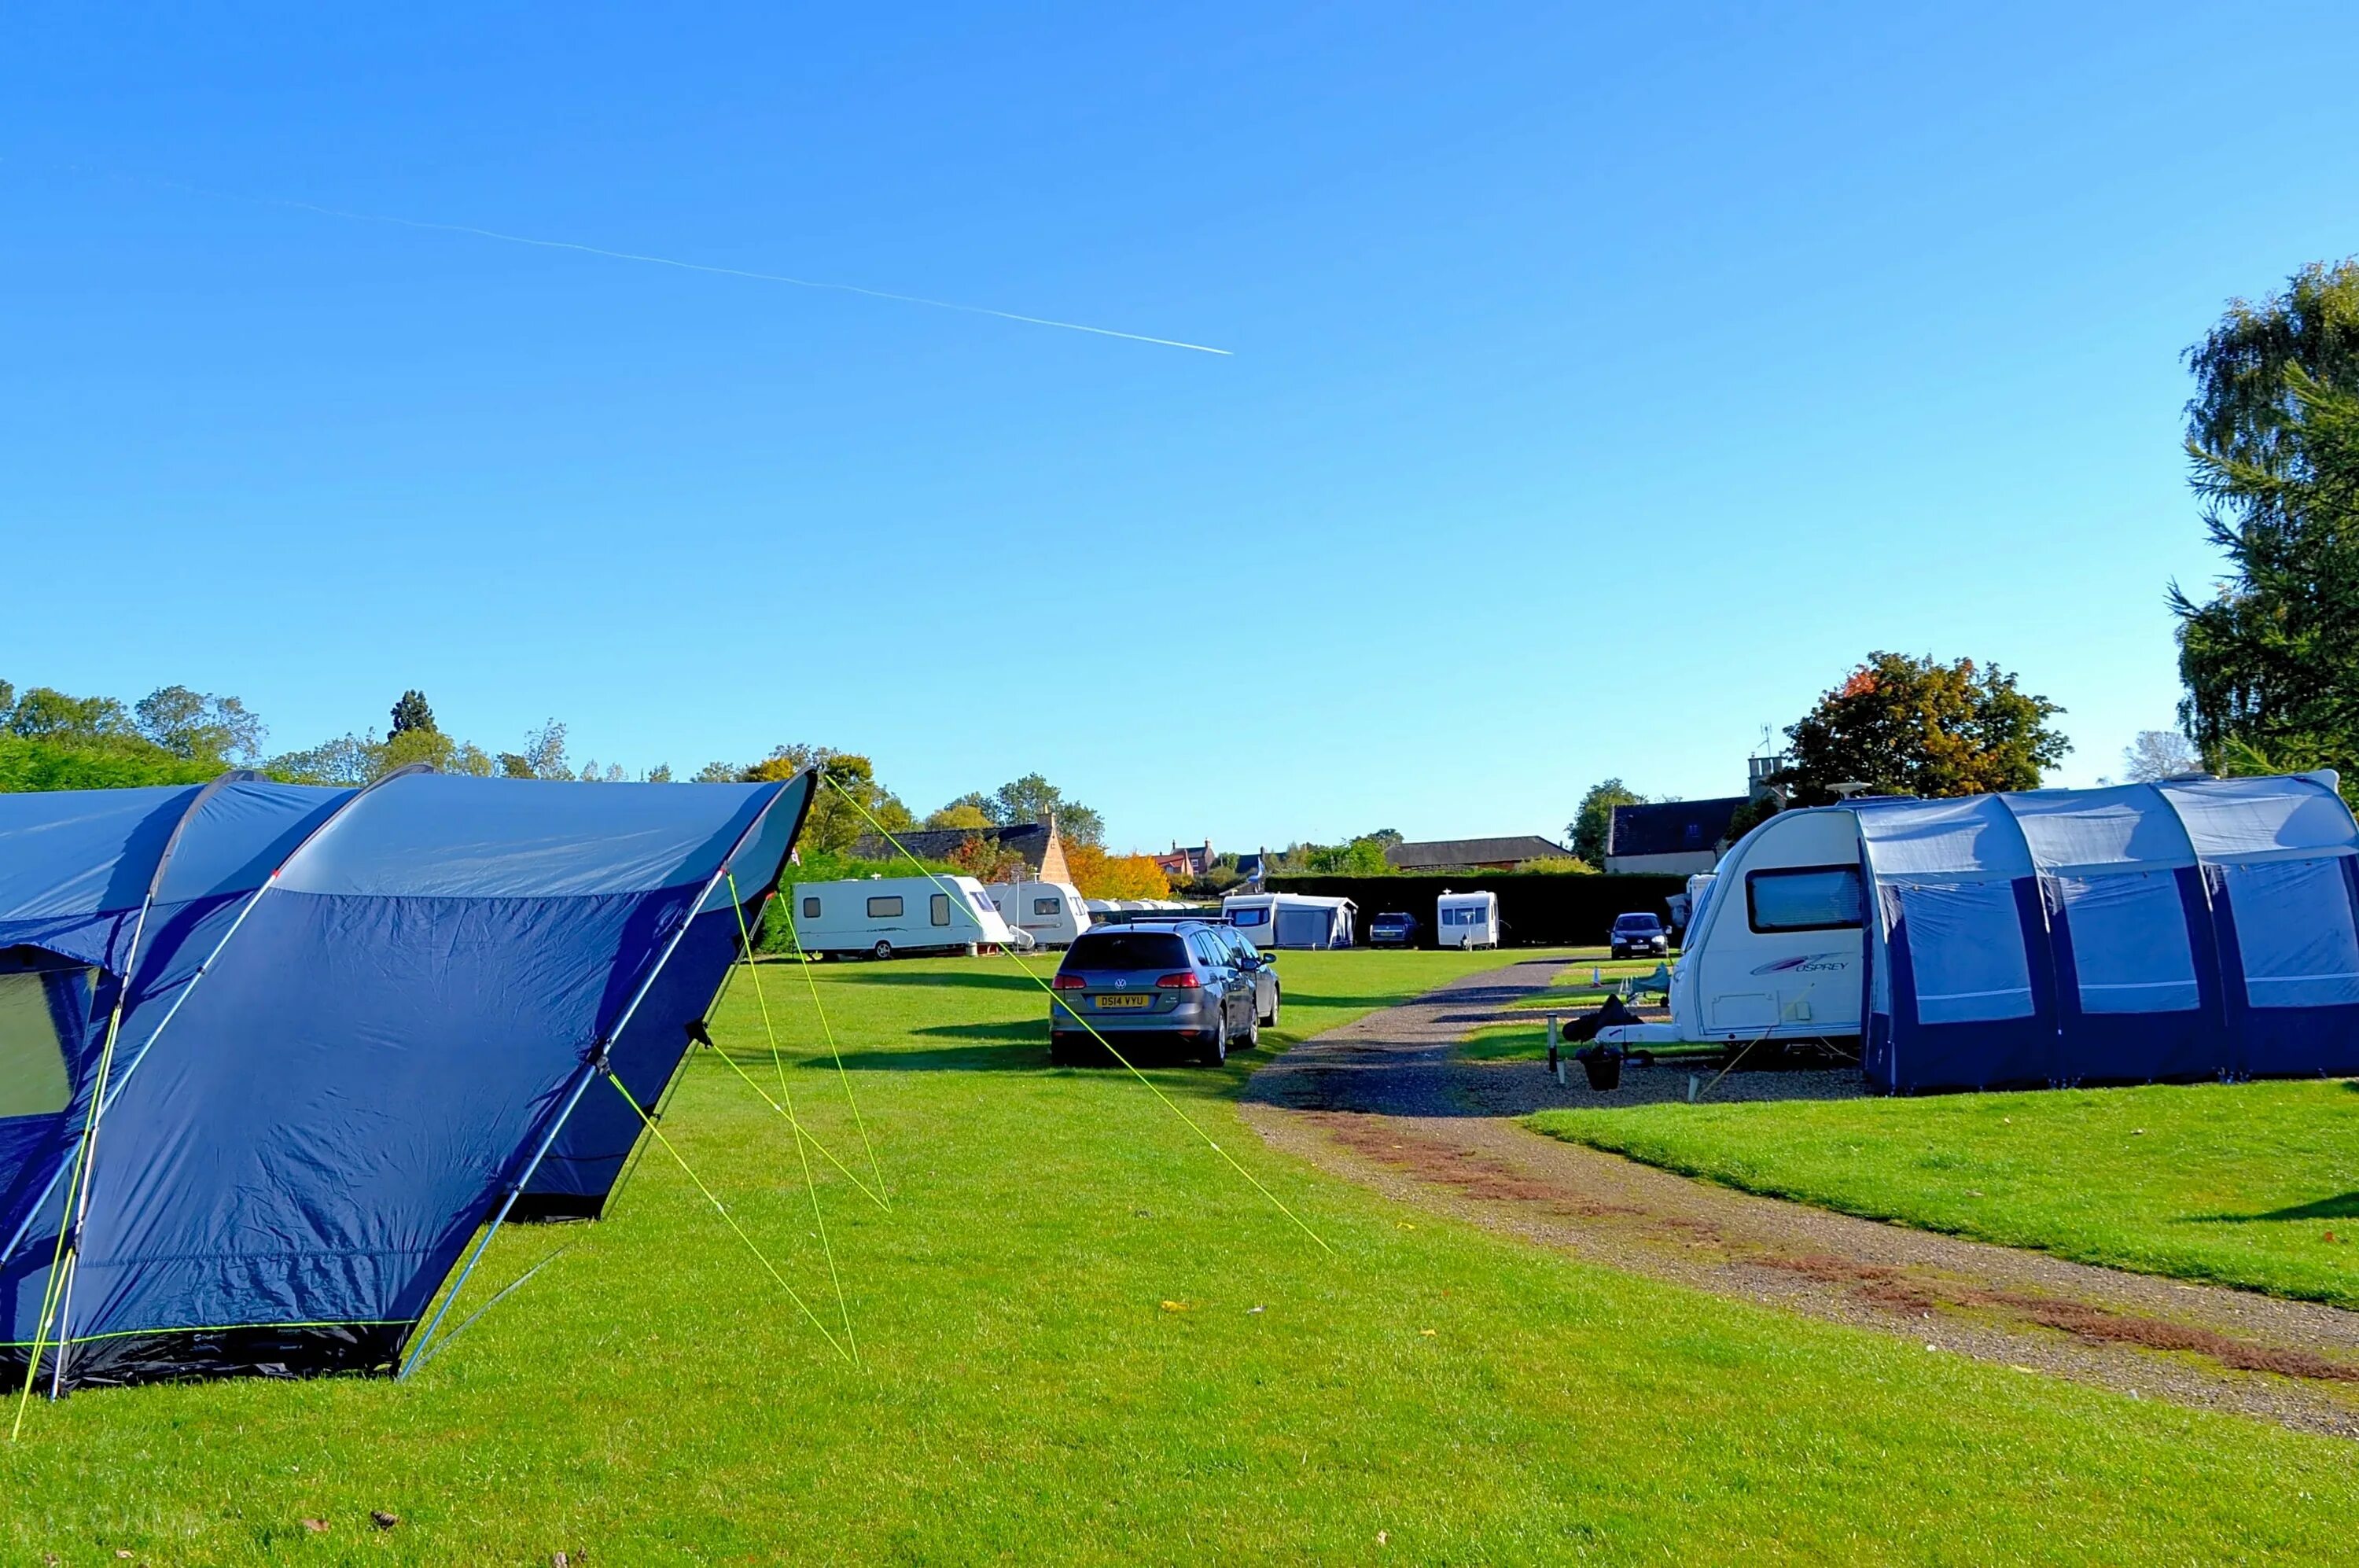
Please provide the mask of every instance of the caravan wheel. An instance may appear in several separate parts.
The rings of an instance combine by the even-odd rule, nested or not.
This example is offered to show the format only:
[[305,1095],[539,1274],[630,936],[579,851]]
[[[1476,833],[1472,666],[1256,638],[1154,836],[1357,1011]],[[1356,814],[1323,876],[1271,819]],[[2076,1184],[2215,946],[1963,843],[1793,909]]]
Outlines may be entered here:
[[875,943],[872,953],[873,957],[879,961],[890,960],[894,955],[894,950],[888,941],[880,940]]

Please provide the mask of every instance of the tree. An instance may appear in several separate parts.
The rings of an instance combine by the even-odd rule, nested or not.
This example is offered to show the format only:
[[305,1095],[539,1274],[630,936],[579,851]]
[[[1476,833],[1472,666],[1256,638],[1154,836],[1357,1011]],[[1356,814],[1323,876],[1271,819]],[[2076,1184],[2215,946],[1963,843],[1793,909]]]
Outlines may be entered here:
[[691,781],[701,783],[725,783],[735,782],[743,769],[738,764],[723,761],[713,761],[705,765],[692,776]]
[[383,770],[384,746],[373,737],[347,734],[305,750],[288,753],[270,759],[266,768],[272,776],[295,783],[355,787],[373,781]]
[[158,689],[135,705],[132,723],[138,735],[177,758],[213,762],[250,759],[259,755],[266,728],[238,698],[200,693],[182,684]]
[[1027,864],[1020,854],[994,840],[976,834],[964,838],[948,858],[959,874],[972,877],[985,883],[1019,879],[1027,869]]
[[137,738],[126,711],[118,700],[104,697],[75,698],[50,687],[38,687],[27,691],[14,703],[5,721],[6,733],[22,738],[49,741],[68,745],[103,745],[106,742]]
[[864,834],[875,831],[870,820],[895,834],[915,826],[915,818],[903,802],[875,780],[874,765],[867,757],[802,744],[788,744],[775,748],[768,757],[740,771],[737,777],[744,783],[788,779],[816,764],[822,772],[799,842],[817,853],[840,854],[847,851]]
[[1085,898],[1143,899],[1168,898],[1170,890],[1168,879],[1151,856],[1141,855],[1110,856],[1099,844],[1082,844],[1068,846],[1067,862],[1074,885]]
[[1647,798],[1628,789],[1619,778],[1611,778],[1592,786],[1580,801],[1575,817],[1564,829],[1575,857],[1594,866],[1604,864],[1614,806],[1645,803]]
[[1060,837],[1070,844],[1103,844],[1103,820],[1098,812],[1078,801],[1066,799],[1060,790],[1036,771],[1003,785],[986,801],[979,797],[962,797],[981,805],[995,824],[1010,826],[1030,824],[1051,813],[1056,817]]
[[2184,734],[2175,731],[2140,731],[2132,745],[2124,750],[2124,779],[2128,782],[2154,782],[2199,771],[2203,768],[2201,756]]
[[391,709],[391,735],[399,735],[410,730],[434,731],[437,727],[433,714],[425,696],[420,691],[410,689],[406,691]]
[[1788,730],[1789,765],[1774,777],[1797,805],[1822,804],[1836,798],[1837,784],[1862,782],[1875,793],[1940,797],[2029,789],[2070,749],[2070,742],[2047,722],[2063,710],[2043,697],[2024,693],[2013,675],[1963,658],[1951,663],[1877,651]]
[[2182,725],[2214,772],[2242,771],[2262,757],[2285,768],[2337,767],[2359,793],[2352,765],[2359,760],[2359,261],[2304,267],[2283,292],[2256,304],[2241,299],[2187,356],[2199,387],[2189,406],[2188,453],[2208,536],[2225,557],[2228,571],[2211,599],[2200,603],[2173,583],[2169,595],[2179,626]]
[[567,726],[550,717],[540,729],[528,734],[523,752],[498,754],[497,759],[502,776],[517,779],[571,779],[576,777],[567,757]]
[[978,805],[962,799],[937,811],[925,818],[924,826],[929,829],[981,829],[995,825],[990,816]]

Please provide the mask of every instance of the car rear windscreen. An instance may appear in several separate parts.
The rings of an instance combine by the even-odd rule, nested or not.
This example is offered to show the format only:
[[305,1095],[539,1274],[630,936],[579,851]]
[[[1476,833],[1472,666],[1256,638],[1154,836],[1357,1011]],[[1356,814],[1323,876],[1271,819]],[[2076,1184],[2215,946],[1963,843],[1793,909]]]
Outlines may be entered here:
[[1169,932],[1128,932],[1083,933],[1073,942],[1061,967],[1066,970],[1175,971],[1190,965],[1183,939]]

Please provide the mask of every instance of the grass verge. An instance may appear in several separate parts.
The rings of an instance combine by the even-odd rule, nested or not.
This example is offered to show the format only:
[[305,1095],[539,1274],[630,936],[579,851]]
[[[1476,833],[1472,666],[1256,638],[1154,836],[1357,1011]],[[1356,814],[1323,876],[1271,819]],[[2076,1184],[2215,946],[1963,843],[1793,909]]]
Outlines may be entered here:
[[1538,1130],[1728,1185],[1884,1220],[2042,1250],[2093,1263],[2359,1307],[2359,1085],[2343,1081],[2120,1088],[1821,1102],[1804,1101],[1546,1111],[1530,1119]]

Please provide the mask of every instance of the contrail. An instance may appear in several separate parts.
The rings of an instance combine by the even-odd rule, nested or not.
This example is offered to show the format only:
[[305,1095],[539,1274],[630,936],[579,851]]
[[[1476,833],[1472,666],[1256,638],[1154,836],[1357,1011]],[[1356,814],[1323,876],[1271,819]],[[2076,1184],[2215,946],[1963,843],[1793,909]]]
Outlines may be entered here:
[[600,257],[812,289],[832,291],[1223,356],[1232,356],[1233,350],[980,306],[888,291],[861,286],[712,265],[647,254],[626,252],[579,243],[516,234],[474,226],[339,209],[288,198],[256,196],[211,190],[175,180],[160,180],[162,184],[206,196],[284,207],[344,220],[461,234],[514,245],[581,253]]

